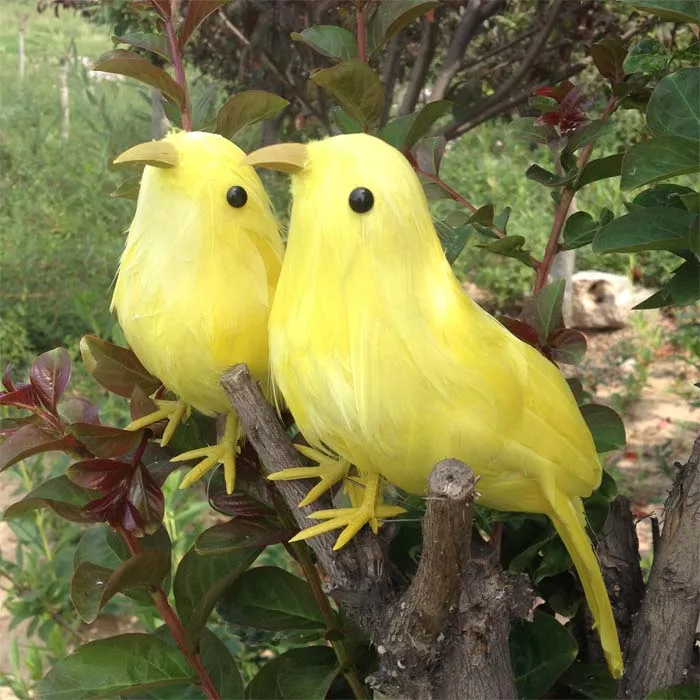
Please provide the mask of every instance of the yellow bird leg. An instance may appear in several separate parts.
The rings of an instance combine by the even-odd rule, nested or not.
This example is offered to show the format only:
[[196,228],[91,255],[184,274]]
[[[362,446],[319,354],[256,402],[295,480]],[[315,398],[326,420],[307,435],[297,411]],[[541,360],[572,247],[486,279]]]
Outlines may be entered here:
[[365,490],[361,505],[357,507],[324,510],[313,513],[310,517],[328,521],[303,530],[292,538],[291,542],[307,539],[341,527],[345,528],[337,540],[333,548],[336,551],[346,545],[361,529],[365,525],[370,524],[374,531],[374,525],[379,526],[378,520],[396,516],[406,510],[397,506],[388,506],[381,503],[382,496],[380,488],[381,478],[378,474],[370,474],[365,477]]
[[172,401],[166,400],[155,400],[158,410],[131,422],[126,428],[126,430],[135,431],[144,428],[167,418],[168,422],[160,442],[162,447],[167,446],[175,432],[179,423],[183,423],[188,419],[191,412],[191,407],[185,402],[181,400]]
[[225,482],[227,494],[232,493],[235,485],[235,451],[238,438],[238,420],[236,414],[228,413],[226,419],[224,434],[220,441],[215,445],[196,449],[185,452],[172,458],[171,462],[179,462],[202,458],[200,462],[191,469],[182,481],[180,488],[183,489],[188,487],[203,476],[218,464],[223,462]]
[[344,478],[350,468],[350,464],[347,460],[330,455],[311,447],[300,445],[294,445],[297,450],[314,461],[318,462],[318,466],[312,467],[298,467],[286,469],[267,476],[270,481],[303,479],[310,478],[320,478],[320,482],[310,490],[303,500],[299,503],[299,507],[303,507],[312,503]]

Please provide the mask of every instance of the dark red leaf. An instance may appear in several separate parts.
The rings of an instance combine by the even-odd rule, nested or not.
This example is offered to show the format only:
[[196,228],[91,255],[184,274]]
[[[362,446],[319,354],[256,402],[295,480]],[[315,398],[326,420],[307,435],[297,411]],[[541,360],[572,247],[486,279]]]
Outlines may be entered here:
[[132,477],[128,500],[140,514],[141,524],[147,534],[153,534],[161,525],[164,513],[164,498],[159,486],[145,467],[139,464],[135,469]]
[[226,3],[226,0],[198,0],[195,2],[189,2],[185,19],[179,33],[178,43],[181,49],[186,44],[192,34],[203,21],[220,7]]
[[16,388],[12,380],[11,375],[12,365],[8,364],[5,369],[2,378],[2,384],[8,392],[12,391]]
[[34,455],[44,452],[59,450],[69,452],[77,450],[81,445],[70,435],[60,436],[53,434],[42,428],[32,424],[28,424],[18,429],[7,437],[0,446],[0,472],[12,465]]
[[70,380],[72,369],[70,355],[66,349],[59,347],[40,355],[33,363],[30,369],[30,381],[45,407],[51,412],[55,412],[56,406]]
[[139,444],[143,436],[143,431],[130,431],[89,423],[74,423],[68,426],[67,431],[83,444],[93,454],[98,457],[110,458],[122,456],[134,450]]
[[124,508],[121,513],[120,522],[114,523],[119,525],[125,530],[139,537],[143,536],[146,532],[145,525],[142,517],[137,508],[126,500]]
[[126,485],[111,492],[100,498],[89,502],[83,508],[83,512],[86,518],[94,522],[101,522],[120,523],[127,505],[127,494]]
[[105,459],[91,459],[72,464],[66,472],[71,481],[87,489],[103,491],[111,491],[122,481],[130,476],[134,468],[130,463]]
[[[150,0],[150,5],[154,8],[161,18],[166,20],[171,17],[171,7],[170,0]],[[198,0],[197,0],[192,4],[197,4]]]
[[146,393],[138,384],[136,384],[131,395],[130,410],[132,420],[136,420],[152,413],[158,410],[158,406]]
[[103,340],[94,336],[86,335],[81,339],[80,350],[86,369],[101,386],[114,393],[130,398],[136,385],[140,386],[146,394],[153,394],[162,384],[146,370],[131,349],[121,347]]
[[68,423],[84,423],[99,424],[100,420],[97,406],[87,399],[79,396],[70,396],[63,401],[61,405],[61,413]]
[[20,428],[28,424],[37,425],[41,419],[34,415],[17,418],[6,418],[0,419],[0,436],[6,436],[15,432]]
[[585,355],[587,348],[587,343],[585,335],[578,330],[564,328],[556,330],[549,337],[547,345],[552,349],[552,360],[566,364],[579,364]]
[[537,332],[533,326],[523,321],[505,316],[503,316],[498,319],[511,333],[524,342],[534,347],[539,349],[539,346]]
[[34,388],[31,384],[20,384],[10,391],[0,394],[0,405],[10,405],[19,408],[33,410],[40,407],[40,398]]

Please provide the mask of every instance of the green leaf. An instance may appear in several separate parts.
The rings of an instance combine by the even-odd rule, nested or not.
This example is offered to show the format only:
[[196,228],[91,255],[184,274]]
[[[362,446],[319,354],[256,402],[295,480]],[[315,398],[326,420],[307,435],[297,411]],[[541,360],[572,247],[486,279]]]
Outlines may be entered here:
[[384,102],[384,88],[377,74],[366,64],[356,59],[352,59],[328,68],[313,71],[310,77],[313,81],[333,96],[350,118],[364,126],[368,126],[378,120],[382,113]]
[[537,94],[529,98],[528,104],[535,109],[543,113],[545,113],[559,110],[559,101],[553,97],[549,97],[542,95],[537,95]]
[[472,228],[467,225],[453,227],[444,222],[436,220],[434,223],[435,229],[446,257],[450,265],[453,265],[464,248],[472,232]]
[[[208,629],[204,629],[198,648],[202,663],[219,694],[222,700],[235,700],[244,698],[244,687],[240,672],[231,653],[219,637]],[[133,697],[137,700],[204,700],[205,696],[199,687],[192,685],[186,688],[179,686],[174,686],[167,689],[160,687],[149,693],[140,692],[134,695],[129,694],[125,697]],[[167,626],[163,625],[154,632],[156,636],[173,648],[178,648]]]
[[214,84],[209,84],[202,92],[192,106],[192,114],[193,130],[201,131],[210,129],[215,126],[216,120],[215,105],[216,97],[218,93],[218,85]]
[[534,117],[515,118],[510,125],[509,130],[509,134],[512,139],[520,143],[536,143],[545,144],[557,141],[559,137],[554,127],[546,124],[536,124],[537,118]]
[[172,63],[172,58],[169,46],[166,37],[158,34],[139,32],[128,32],[118,36],[113,36],[112,40],[116,42],[128,44],[135,47],[144,49],[150,52],[158,55],[167,61]]
[[645,700],[697,700],[698,694],[698,685],[692,684],[679,684],[664,689],[656,690],[646,696]]
[[288,700],[299,698],[306,700],[324,700],[339,671],[335,654],[332,649],[326,646],[308,646],[310,647],[293,649],[284,653],[265,664],[248,685],[245,696],[250,700]]
[[538,165],[532,164],[526,172],[526,177],[533,180],[538,183],[548,187],[559,187],[568,183],[574,180],[576,176],[576,173],[565,174],[560,176],[550,172]]
[[563,326],[562,306],[565,287],[565,280],[557,280],[547,285],[537,292],[533,296],[526,304],[521,315],[522,320],[531,325],[537,332],[539,343],[544,346],[548,338],[553,331]]
[[243,573],[225,592],[216,607],[218,613],[228,623],[243,627],[252,627],[276,631],[283,630],[323,630],[326,626],[310,588],[306,582],[282,569],[272,566],[253,568]]
[[619,415],[611,408],[597,404],[586,404],[579,407],[593,437],[597,453],[603,453],[622,448],[626,443],[625,427]]
[[227,138],[231,139],[243,129],[250,125],[277,115],[281,111],[290,104],[287,100],[272,93],[261,90],[248,90],[232,96],[219,110],[216,120],[216,133],[220,134]]
[[667,21],[688,22],[700,24],[700,0],[621,0],[625,4],[631,5],[636,9],[654,14]]
[[440,5],[437,0],[392,0],[388,2],[381,2],[367,24],[367,48],[370,56],[385,43],[389,41],[391,37],[412,21]]
[[574,365],[579,364],[584,358],[587,348],[587,343],[585,335],[579,331],[574,329],[565,328],[554,331],[548,339],[548,344],[552,351],[552,358],[555,362]]
[[551,578],[569,570],[572,566],[572,562],[569,554],[563,542],[558,537],[552,539],[543,546],[542,551],[542,558],[538,566],[533,575],[533,581],[536,585],[542,582],[544,579]]
[[631,211],[636,207],[642,207],[646,208],[655,207],[674,207],[684,210],[688,210],[681,196],[685,194],[695,193],[691,188],[681,185],[666,183],[662,183],[654,186],[639,193],[632,202],[630,209]]
[[75,571],[71,580],[70,596],[77,612],[86,623],[90,624],[96,620],[100,611],[113,596],[126,589],[137,587],[158,587],[170,571],[170,556],[168,552],[150,550],[136,554],[113,570],[87,562],[80,564]]
[[567,150],[572,153],[579,149],[596,141],[605,134],[610,133],[613,129],[613,125],[609,120],[605,121],[598,119],[592,121],[588,124],[577,127],[568,137]]
[[570,666],[560,680],[565,685],[576,693],[592,700],[604,700],[617,697],[618,682],[614,680],[610,674],[606,664],[602,662],[594,663],[584,663],[576,662]]
[[61,517],[72,522],[84,523],[90,522],[82,513],[82,507],[103,494],[82,488],[74,484],[66,476],[62,475],[48,480],[28,493],[24,498],[8,507],[3,514],[3,518],[7,520],[19,517],[30,511],[48,507]]
[[647,122],[650,129],[656,136],[672,136],[691,140],[697,143],[700,142],[700,67],[684,68],[662,78],[656,86],[650,98],[647,110]]
[[528,265],[531,265],[530,252],[524,248],[526,240],[523,236],[516,235],[497,239],[484,244],[476,244],[478,247],[503,256],[516,259]]
[[133,352],[129,349],[118,346],[91,335],[85,335],[80,342],[80,350],[84,364],[88,372],[101,386],[114,393],[129,398],[133,395],[134,389],[137,385],[149,396],[159,389],[161,383],[146,370]]
[[137,80],[159,90],[161,93],[182,110],[185,104],[184,90],[165,71],[157,67],[141,56],[131,51],[120,49],[104,53],[93,66],[93,70],[123,75]]
[[669,53],[665,46],[655,38],[644,38],[633,46],[629,51],[625,59],[623,67],[626,74],[630,74],[639,73],[653,75],[659,74],[664,72],[670,57]]
[[700,142],[692,142],[688,140],[671,136],[662,136],[643,141],[632,146],[625,154],[622,167],[620,187],[623,191],[634,189],[641,186],[680,175],[697,172],[700,168]]
[[619,176],[622,168],[624,154],[620,153],[591,161],[582,169],[574,185],[574,189],[578,190],[590,183],[609,178]]
[[517,620],[512,622],[509,640],[511,657],[518,697],[531,699],[542,697],[554,684],[572,663],[577,656],[578,647],[573,637],[555,618],[535,609],[532,622]]
[[572,250],[590,244],[594,238],[599,226],[590,214],[586,212],[574,212],[566,221],[563,233],[563,248],[567,250]]
[[700,298],[700,261],[693,257],[688,260],[676,270],[673,277],[661,290],[634,307],[635,310],[658,308],[672,304],[682,307],[694,302]]
[[194,32],[206,18],[222,6],[226,4],[226,0],[196,0],[196,2],[190,2],[187,6],[187,11],[184,22],[178,32],[178,46],[182,49],[188,41]]
[[449,100],[439,100],[427,104],[418,111],[409,115],[397,117],[389,121],[381,131],[378,136],[400,150],[411,150],[416,142],[426,134],[435,122],[451,110],[452,104]]
[[228,522],[215,525],[202,532],[198,537],[194,545],[197,555],[226,554],[249,547],[263,547],[287,541],[292,537],[294,533],[281,528],[280,523],[271,518],[262,517],[254,519],[242,518],[235,518]]
[[354,35],[349,31],[341,27],[321,25],[304,29],[301,33],[293,32],[290,35],[293,40],[305,43],[319,53],[328,57],[340,60],[347,60],[357,58],[357,45]]
[[431,175],[437,175],[439,169],[446,145],[446,141],[443,135],[423,138],[415,148],[414,153],[418,166],[422,171]]
[[606,37],[592,45],[590,49],[590,54],[596,67],[601,75],[606,78],[614,85],[620,83],[624,80],[625,74],[623,67],[626,54],[626,50],[624,45],[620,40],[613,37]]
[[177,568],[173,588],[177,610],[186,628],[189,644],[194,644],[199,637],[212,611],[223,592],[248,568],[264,549],[263,547],[249,547],[226,554],[218,555],[199,555],[193,548],[187,552]]
[[341,108],[335,105],[330,111],[330,115],[332,120],[343,133],[363,133],[363,126],[353,119]]
[[688,211],[695,213],[700,213],[700,192],[692,191],[686,194],[679,195],[678,199],[680,199]]
[[673,207],[644,207],[632,211],[628,214],[618,218],[600,229],[592,244],[593,253],[634,252],[644,250],[679,250],[690,247],[690,228],[695,218],[691,212]]
[[688,61],[695,65],[700,64],[700,41],[696,41],[684,49],[674,52],[671,58],[672,61]]
[[125,692],[147,691],[152,688],[191,683],[195,680],[194,673],[181,653],[153,635],[145,634],[124,634],[84,644],[67,657],[55,663],[38,686],[38,695],[44,700],[90,700],[115,696]]

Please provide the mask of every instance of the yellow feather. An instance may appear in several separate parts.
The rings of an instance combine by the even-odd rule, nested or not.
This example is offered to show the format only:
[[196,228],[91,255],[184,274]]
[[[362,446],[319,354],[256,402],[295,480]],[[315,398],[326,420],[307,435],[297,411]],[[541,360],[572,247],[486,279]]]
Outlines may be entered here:
[[[623,665],[611,609],[592,547],[583,528],[581,500],[600,484],[601,469],[590,432],[561,373],[552,363],[513,335],[464,295],[446,260],[433,227],[423,189],[405,157],[382,141],[364,134],[338,136],[307,145],[306,165],[293,167],[292,186],[293,203],[286,256],[270,318],[270,356],[274,379],[308,442],[320,449],[325,445],[356,466],[362,474],[378,474],[411,493],[424,494],[428,475],[435,463],[448,457],[463,459],[480,478],[481,503],[493,508],[550,515],[577,566],[613,674],[619,676]],[[357,187],[368,188],[374,195],[374,206],[364,214],[350,209],[348,196]]]

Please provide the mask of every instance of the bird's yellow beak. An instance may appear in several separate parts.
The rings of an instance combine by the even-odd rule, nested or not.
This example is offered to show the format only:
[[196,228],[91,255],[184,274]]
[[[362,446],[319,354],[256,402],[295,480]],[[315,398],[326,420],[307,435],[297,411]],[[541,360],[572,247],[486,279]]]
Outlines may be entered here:
[[241,165],[247,165],[257,167],[263,167],[289,174],[294,174],[303,170],[306,165],[308,154],[307,148],[304,144],[294,143],[283,143],[261,148],[249,154],[241,161]]
[[113,161],[114,165],[129,163],[138,163],[163,168],[170,168],[178,165],[179,159],[179,154],[177,150],[171,143],[162,140],[160,141],[152,141],[139,144],[130,148],[118,156]]

